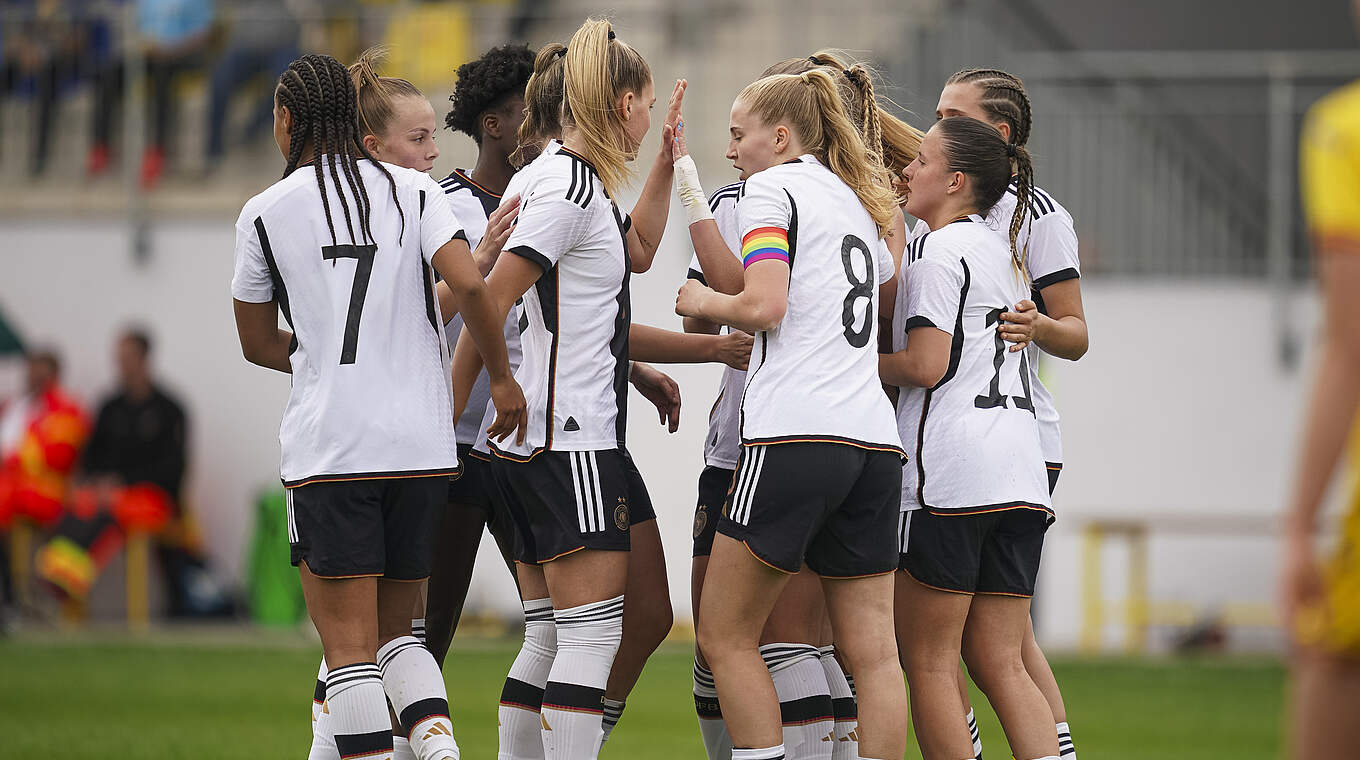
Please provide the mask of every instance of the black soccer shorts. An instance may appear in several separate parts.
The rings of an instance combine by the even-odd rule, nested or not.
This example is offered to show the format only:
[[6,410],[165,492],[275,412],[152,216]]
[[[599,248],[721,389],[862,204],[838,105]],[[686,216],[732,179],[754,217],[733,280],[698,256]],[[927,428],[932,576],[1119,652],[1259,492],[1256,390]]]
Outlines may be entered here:
[[303,561],[314,575],[329,578],[380,576],[395,580],[424,580],[430,573],[431,533],[436,509],[446,508],[449,478],[445,475],[346,481],[322,481],[294,487],[286,491],[291,562],[296,567]]
[[697,501],[693,524],[693,557],[710,556],[720,517],[734,478],[734,470],[706,465],[699,478]]
[[744,543],[756,558],[781,572],[798,573],[805,561],[814,572],[828,578],[853,578],[893,572],[897,566],[896,530],[900,501],[902,458],[896,451],[871,450],[847,444],[820,441],[743,446],[730,496],[726,501],[717,531]]
[[1044,535],[1053,517],[1046,511],[1028,508],[1013,508],[993,512],[966,514],[933,513],[924,509],[914,510],[904,517],[903,534],[905,549],[898,566],[917,581],[929,587],[957,593],[977,593],[1029,597],[1033,595],[1040,563]]
[[630,549],[629,530],[632,525],[655,517],[654,509],[641,477],[625,449],[595,451],[542,451],[526,461],[500,460],[497,465],[498,481],[506,490],[506,497],[517,529],[516,560],[531,564],[547,562],[583,549],[614,551],[626,551]]

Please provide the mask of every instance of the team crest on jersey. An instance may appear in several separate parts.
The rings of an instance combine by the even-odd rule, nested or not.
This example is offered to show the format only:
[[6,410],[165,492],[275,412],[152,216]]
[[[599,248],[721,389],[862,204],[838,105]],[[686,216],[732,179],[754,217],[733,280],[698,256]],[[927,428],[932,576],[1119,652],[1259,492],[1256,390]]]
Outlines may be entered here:
[[625,532],[629,530],[629,510],[626,497],[619,496],[618,503],[614,511],[614,520],[617,529]]
[[699,505],[695,515],[693,526],[693,534],[692,538],[696,540],[701,536],[708,520],[707,513],[707,507],[704,505]]

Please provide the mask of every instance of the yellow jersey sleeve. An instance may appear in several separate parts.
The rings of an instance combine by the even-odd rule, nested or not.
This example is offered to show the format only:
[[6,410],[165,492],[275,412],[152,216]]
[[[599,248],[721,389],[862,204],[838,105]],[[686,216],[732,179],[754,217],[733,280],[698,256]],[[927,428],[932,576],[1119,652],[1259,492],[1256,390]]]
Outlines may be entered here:
[[1360,80],[1325,97],[1311,108],[1305,122],[1301,141],[1300,162],[1302,198],[1309,234],[1317,246],[1326,246],[1330,240],[1353,248],[1360,245]]

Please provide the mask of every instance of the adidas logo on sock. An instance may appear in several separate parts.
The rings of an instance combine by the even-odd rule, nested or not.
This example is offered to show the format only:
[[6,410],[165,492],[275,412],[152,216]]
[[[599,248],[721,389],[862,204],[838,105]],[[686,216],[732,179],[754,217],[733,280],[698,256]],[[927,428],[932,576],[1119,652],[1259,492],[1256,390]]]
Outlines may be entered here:
[[575,432],[580,430],[580,426],[573,416],[568,418],[564,425],[564,431],[571,432]]
[[451,730],[442,722],[435,722],[429,731],[426,732],[422,738],[428,740],[436,736],[452,736]]

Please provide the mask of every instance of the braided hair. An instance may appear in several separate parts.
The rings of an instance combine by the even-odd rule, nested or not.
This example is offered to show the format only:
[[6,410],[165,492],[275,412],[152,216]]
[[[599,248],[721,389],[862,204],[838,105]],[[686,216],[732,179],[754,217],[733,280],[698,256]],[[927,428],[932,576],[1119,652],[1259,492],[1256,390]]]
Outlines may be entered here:
[[[1014,243],[1026,219],[1033,214],[1033,166],[1025,147],[1032,132],[1032,108],[1025,86],[1019,77],[999,69],[972,68],[955,72],[946,82],[946,86],[956,84],[971,84],[978,88],[980,106],[993,122],[1004,121],[1010,128],[1008,151],[1011,156],[1017,187],[1017,209],[1011,220],[1009,233],[1015,258],[1022,266],[1027,252],[1014,252]],[[1017,159],[1017,153],[1023,154],[1024,160]]]
[[[949,172],[961,172],[969,176],[972,183],[973,199],[981,214],[987,214],[1006,193],[1014,165],[1018,181],[1017,191],[1024,199],[1032,191],[1033,167],[1027,148],[1006,141],[998,130],[985,122],[965,116],[951,116],[938,121],[932,129],[941,135],[945,162]],[[1009,242],[1013,265],[1021,276],[1027,280],[1026,252],[1017,248],[1018,234],[1029,209],[1027,203],[1019,202],[1012,215],[1009,232]]]
[[[360,235],[367,244],[374,244],[370,221],[372,207],[357,162],[361,158],[370,160],[388,178],[399,213],[401,209],[396,190],[396,183],[390,172],[363,147],[359,133],[356,90],[347,69],[334,58],[328,55],[308,54],[292,62],[278,80],[275,95],[278,105],[289,109],[292,119],[289,131],[289,151],[283,176],[287,177],[299,167],[304,147],[311,145],[312,161],[332,244],[339,244],[326,191],[324,163],[329,165],[330,174],[341,203],[350,240],[356,240],[353,217],[344,192],[346,183],[354,197]],[[400,234],[404,236],[404,214]]]
[[505,44],[490,49],[479,59],[462,64],[457,71],[457,81],[453,94],[449,96],[452,106],[444,121],[450,130],[464,132],[480,145],[482,137],[479,121],[482,114],[503,108],[514,95],[523,96],[530,77],[534,72],[535,53],[524,45]]

